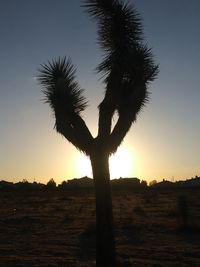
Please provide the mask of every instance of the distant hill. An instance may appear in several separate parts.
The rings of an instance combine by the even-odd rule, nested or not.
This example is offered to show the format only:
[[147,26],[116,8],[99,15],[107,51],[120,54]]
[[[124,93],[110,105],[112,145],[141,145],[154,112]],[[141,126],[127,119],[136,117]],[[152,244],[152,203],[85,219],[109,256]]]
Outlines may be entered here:
[[173,182],[163,179],[163,181],[154,183],[153,184],[151,187],[156,188],[177,188],[194,187],[200,187],[200,177],[198,176],[193,177],[195,178],[185,179],[187,180],[182,180],[174,182]]
[[[35,182],[31,183],[24,179],[23,181],[15,183],[2,180],[0,182],[0,190],[39,190],[72,189],[87,189],[85,188],[92,189],[94,186],[94,180],[86,176],[81,178],[75,178],[71,180],[64,181],[57,186],[53,178],[51,178],[47,184],[44,184]],[[148,186],[146,181],[142,181],[138,178],[134,177],[130,178],[123,178],[115,179],[111,180],[111,187],[114,189],[126,189],[149,188],[179,188],[196,187],[200,187],[200,176],[196,176],[192,178],[180,181],[172,182],[164,179],[160,183],[155,180]]]

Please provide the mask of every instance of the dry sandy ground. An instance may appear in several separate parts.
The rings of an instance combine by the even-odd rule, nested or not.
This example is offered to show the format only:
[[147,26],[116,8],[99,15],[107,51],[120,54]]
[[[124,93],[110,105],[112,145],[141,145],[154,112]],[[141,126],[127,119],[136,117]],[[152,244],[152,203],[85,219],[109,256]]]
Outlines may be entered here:
[[[95,266],[95,207],[93,193],[46,192],[0,192],[0,266],[5,267],[12,266],[30,266],[51,267],[55,266],[78,267],[91,267]],[[114,195],[113,199],[114,211],[117,252],[119,266],[124,267],[195,267],[200,266],[200,190],[188,191],[155,191],[149,190],[145,192],[122,192]],[[187,211],[188,225],[186,230],[182,228],[183,224],[180,212],[181,212],[177,205],[180,195],[184,195],[188,209],[183,204],[183,208]]]

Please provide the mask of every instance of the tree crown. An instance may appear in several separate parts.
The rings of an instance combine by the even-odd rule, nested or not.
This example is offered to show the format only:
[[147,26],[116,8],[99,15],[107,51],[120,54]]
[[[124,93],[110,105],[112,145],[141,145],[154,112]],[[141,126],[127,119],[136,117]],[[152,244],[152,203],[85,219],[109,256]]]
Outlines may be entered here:
[[[97,138],[94,139],[88,129],[81,117],[81,112],[87,107],[87,101],[83,95],[83,91],[75,80],[75,69],[70,60],[64,58],[52,61],[47,64],[41,65],[38,78],[44,89],[45,99],[50,105],[55,115],[56,122],[55,124],[57,131],[63,135],[79,149],[89,154],[92,143],[97,140],[111,153],[115,152],[133,123],[136,119],[138,113],[148,100],[148,84],[154,80],[158,73],[158,66],[154,63],[152,53],[143,40],[141,20],[139,15],[133,5],[127,4],[120,0],[84,0],[83,6],[90,16],[97,21],[98,29],[98,39],[100,46],[104,52],[104,56],[102,62],[98,65],[97,70],[103,74],[105,86],[105,95],[103,100],[99,106],[99,129]],[[111,131],[112,117],[117,110],[119,117],[117,123]]]

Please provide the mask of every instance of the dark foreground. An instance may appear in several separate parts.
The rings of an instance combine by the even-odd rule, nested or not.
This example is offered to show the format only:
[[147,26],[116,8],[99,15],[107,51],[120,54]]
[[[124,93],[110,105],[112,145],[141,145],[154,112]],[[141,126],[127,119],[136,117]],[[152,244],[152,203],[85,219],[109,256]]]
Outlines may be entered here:
[[[30,266],[51,267],[55,266],[70,267],[95,267],[95,207],[93,194],[88,192],[61,192],[57,191],[51,192],[22,192],[16,191],[4,192],[0,191],[0,266],[4,267],[13,266]],[[142,192],[122,192],[115,193],[113,198],[117,252],[119,266],[130,267],[195,267],[200,266],[200,190],[158,191],[147,190]]]

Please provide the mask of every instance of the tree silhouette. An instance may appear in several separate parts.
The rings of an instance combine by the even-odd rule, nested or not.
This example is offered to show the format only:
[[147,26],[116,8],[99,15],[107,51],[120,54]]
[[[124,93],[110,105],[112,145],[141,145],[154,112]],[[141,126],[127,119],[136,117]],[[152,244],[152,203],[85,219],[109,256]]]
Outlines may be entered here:
[[[149,82],[153,81],[158,72],[158,66],[154,64],[153,57],[151,51],[143,42],[142,30],[140,18],[133,5],[127,4],[120,0],[84,0],[83,6],[92,18],[96,19],[98,26],[98,40],[101,47],[104,51],[104,58],[97,68],[98,72],[102,73],[104,79],[105,89],[105,96],[99,107],[98,135],[94,139],[81,116],[81,112],[87,107],[87,101],[83,95],[83,91],[75,80],[75,69],[71,61],[65,58],[59,58],[41,66],[38,77],[46,97],[46,101],[50,104],[55,116],[55,128],[61,134],[77,148],[90,157],[95,185],[96,207],[96,267],[112,267],[116,266],[115,244],[113,224],[112,203],[110,183],[109,162],[109,156],[117,150],[131,126],[136,120],[137,115],[148,99],[148,93],[147,89]],[[112,119],[115,113],[119,114],[116,124],[112,127]]]
[[56,183],[52,177],[47,183],[46,185],[47,189],[51,189],[51,190],[56,188]]

